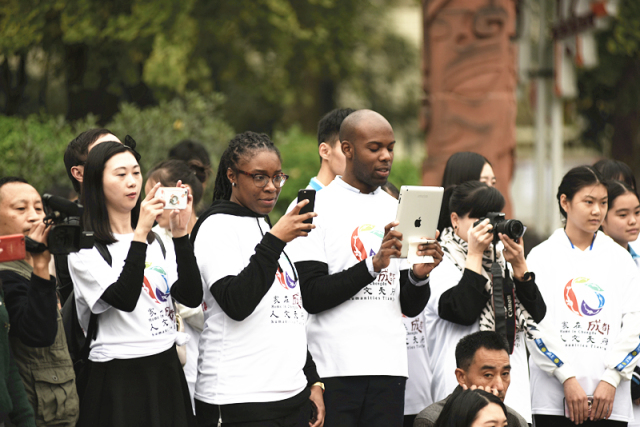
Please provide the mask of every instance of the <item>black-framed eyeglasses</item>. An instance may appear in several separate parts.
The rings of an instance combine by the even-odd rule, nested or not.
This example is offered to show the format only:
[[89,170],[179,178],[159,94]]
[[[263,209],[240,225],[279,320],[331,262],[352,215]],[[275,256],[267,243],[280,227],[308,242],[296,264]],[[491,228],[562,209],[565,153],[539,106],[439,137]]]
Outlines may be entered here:
[[259,188],[265,187],[270,179],[276,188],[281,188],[285,183],[290,176],[282,173],[277,174],[272,177],[264,174],[254,174],[250,173],[237,169],[236,170],[237,172],[253,178],[254,185]]

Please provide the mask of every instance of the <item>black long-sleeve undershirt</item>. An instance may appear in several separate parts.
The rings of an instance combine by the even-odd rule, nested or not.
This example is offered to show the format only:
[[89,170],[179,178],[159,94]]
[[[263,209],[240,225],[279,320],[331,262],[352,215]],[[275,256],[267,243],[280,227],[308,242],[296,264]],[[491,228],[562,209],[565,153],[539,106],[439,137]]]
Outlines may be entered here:
[[[354,296],[363,288],[375,280],[367,268],[366,261],[362,261],[341,272],[328,275],[328,264],[318,261],[304,261],[296,263],[296,268],[300,277],[300,282],[303,304],[309,314],[316,314],[340,305]],[[408,270],[401,270],[400,275],[400,300],[402,313],[410,317],[415,317],[423,310],[427,303],[430,295],[430,289],[429,285],[415,286],[410,282]]]
[[177,271],[178,278],[171,288],[171,294],[174,299],[185,306],[192,308],[198,307],[202,302],[204,293],[203,290],[202,281],[196,258],[193,251],[188,234],[180,238],[173,238],[173,241],[176,255]]
[[421,286],[417,286],[411,283],[409,279],[409,270],[400,270],[400,296],[401,310],[404,315],[408,317],[416,317],[425,309],[430,297],[430,286],[428,283]]
[[544,318],[546,314],[546,304],[542,295],[535,281],[535,276],[531,273],[532,276],[530,280],[522,282],[514,278],[515,289],[517,298],[529,313],[536,323],[540,323]]
[[[141,286],[143,282],[146,256],[147,244],[142,242],[132,241],[123,269],[117,281],[112,284],[103,292],[101,299],[116,309],[127,312],[132,312],[135,308],[141,293]],[[201,303],[203,295],[201,278],[188,236],[173,239],[175,248],[178,273],[178,278],[171,288],[171,294],[179,302],[189,307],[196,307]]]
[[48,280],[32,274],[30,280],[12,271],[0,271],[0,276],[5,296],[5,303],[9,314],[10,326],[9,334],[19,338],[23,344],[32,347],[48,347],[54,344],[57,333],[57,299],[55,281],[52,277]]
[[101,299],[111,306],[121,311],[130,312],[134,311],[138,300],[141,294],[140,289],[144,279],[144,274],[147,244],[142,242],[132,241],[121,273],[117,280],[106,289],[101,296]]
[[490,294],[485,289],[486,278],[479,274],[468,269],[465,269],[462,277],[456,286],[449,289],[442,294],[438,302],[438,311],[439,317],[450,322],[467,326],[472,325],[477,320],[490,297]]
[[312,357],[311,353],[307,349],[307,355],[306,362],[303,368],[303,371],[307,379],[308,386],[311,387],[315,383],[320,381],[319,375],[317,371],[316,365]]
[[299,275],[303,305],[306,311],[311,314],[316,314],[335,307],[355,296],[359,291],[374,280],[367,267],[364,260],[341,272],[329,275],[327,264],[319,261],[303,261],[295,264]]
[[255,247],[255,252],[251,257],[247,266],[237,275],[224,277],[211,285],[210,291],[214,298],[225,314],[234,320],[241,321],[250,316],[272,286],[278,267],[278,261],[286,243],[276,237],[270,233],[266,233],[259,244]]
[[[443,319],[458,324],[468,326],[473,324],[479,317],[487,302],[490,298],[490,294],[485,289],[487,278],[466,268],[462,277],[456,286],[449,289],[442,294],[438,303],[438,315]],[[517,298],[532,316],[533,320],[539,323],[544,317],[546,313],[546,305],[534,279],[524,282],[514,279]]]

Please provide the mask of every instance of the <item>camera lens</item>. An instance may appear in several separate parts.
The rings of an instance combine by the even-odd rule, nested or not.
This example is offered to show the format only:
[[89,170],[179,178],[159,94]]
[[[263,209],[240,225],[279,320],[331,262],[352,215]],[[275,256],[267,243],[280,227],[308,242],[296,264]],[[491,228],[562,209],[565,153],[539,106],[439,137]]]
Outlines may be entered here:
[[523,236],[525,230],[522,222],[518,220],[512,219],[513,220],[508,220],[503,223],[504,233],[512,239],[517,239]]

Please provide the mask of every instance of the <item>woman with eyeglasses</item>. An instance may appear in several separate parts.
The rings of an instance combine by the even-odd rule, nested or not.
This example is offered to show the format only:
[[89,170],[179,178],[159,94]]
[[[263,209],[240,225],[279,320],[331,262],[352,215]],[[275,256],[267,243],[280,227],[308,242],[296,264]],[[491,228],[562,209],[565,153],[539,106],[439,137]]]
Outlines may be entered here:
[[203,280],[205,325],[200,339],[198,372],[195,395],[196,415],[200,426],[227,426],[322,426],[324,417],[323,388],[308,352],[305,328],[307,313],[303,309],[297,273],[285,250],[286,243],[306,234],[316,226],[302,222],[313,217],[316,213],[298,214],[307,201],[301,202],[272,227],[267,216],[275,206],[281,189],[288,177],[282,171],[280,153],[267,135],[246,131],[232,139],[221,158],[215,182],[213,204],[199,219],[192,231],[191,237]]

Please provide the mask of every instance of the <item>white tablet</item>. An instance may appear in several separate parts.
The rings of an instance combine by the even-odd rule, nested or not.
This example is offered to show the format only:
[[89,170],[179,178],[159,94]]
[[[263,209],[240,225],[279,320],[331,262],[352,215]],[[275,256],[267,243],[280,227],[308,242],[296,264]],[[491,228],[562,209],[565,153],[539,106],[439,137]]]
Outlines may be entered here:
[[403,234],[403,242],[401,254],[401,258],[407,258],[410,244],[415,244],[423,238],[435,239],[442,201],[444,189],[441,187],[419,186],[402,186],[400,190],[398,208],[396,216],[396,220],[400,224],[394,228]]

